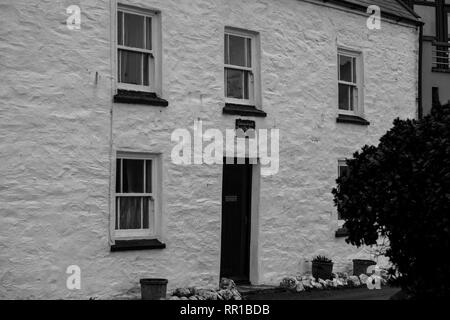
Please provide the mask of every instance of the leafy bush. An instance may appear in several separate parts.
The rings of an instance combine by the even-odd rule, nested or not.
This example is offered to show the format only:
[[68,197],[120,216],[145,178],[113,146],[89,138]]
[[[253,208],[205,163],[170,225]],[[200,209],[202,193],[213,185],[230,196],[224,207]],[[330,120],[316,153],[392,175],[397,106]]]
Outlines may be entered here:
[[366,245],[376,245],[379,239],[388,239],[389,244],[385,253],[393,265],[390,271],[394,283],[400,285],[408,294],[417,298],[450,295],[450,259],[447,258],[450,247],[450,105],[434,107],[430,115],[420,120],[395,120],[393,128],[382,137],[378,146],[364,146],[360,152],[356,152],[352,159],[347,160],[349,174],[337,180],[337,188],[333,189],[334,200],[342,217],[345,221],[344,227],[348,230],[347,242],[357,246]]

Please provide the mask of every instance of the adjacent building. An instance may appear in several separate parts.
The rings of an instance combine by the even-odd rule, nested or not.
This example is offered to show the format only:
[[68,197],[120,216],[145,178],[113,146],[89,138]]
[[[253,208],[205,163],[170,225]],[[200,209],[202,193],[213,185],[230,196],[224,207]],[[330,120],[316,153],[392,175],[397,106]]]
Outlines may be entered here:
[[[374,144],[391,127],[393,119],[417,117],[420,20],[400,1],[366,1],[276,0],[89,0],[67,1],[17,0],[0,4],[0,71],[3,79],[0,85],[0,298],[112,298],[129,296],[144,277],[168,278],[170,288],[178,286],[217,286],[221,275],[252,284],[278,284],[282,276],[308,272],[313,256],[323,254],[333,259],[335,271],[350,271],[352,258],[375,258],[370,248],[356,248],[345,243],[331,192],[339,172],[345,172],[345,160],[365,144]],[[279,130],[277,170],[268,175],[261,174],[266,164],[259,153],[238,155],[233,163],[201,163],[173,160],[177,153],[174,132],[194,132],[201,120],[202,131],[244,128]],[[374,4],[381,8],[381,29],[367,28],[367,6]],[[81,289],[65,286],[77,266],[81,272]]]
[[421,103],[420,114],[426,114],[430,112],[433,103],[437,103],[444,104],[450,101],[450,45],[449,41],[450,35],[450,0],[429,0],[425,1],[409,0],[408,3],[421,18],[424,24],[421,39],[421,82],[420,80]]

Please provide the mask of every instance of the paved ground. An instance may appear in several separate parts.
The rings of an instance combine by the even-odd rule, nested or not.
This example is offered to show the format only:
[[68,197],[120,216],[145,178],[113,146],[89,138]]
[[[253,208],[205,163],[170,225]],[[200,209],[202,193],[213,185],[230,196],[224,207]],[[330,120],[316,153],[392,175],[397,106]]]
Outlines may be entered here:
[[333,290],[322,290],[307,292],[296,293],[290,292],[263,292],[249,295],[244,298],[247,300],[389,300],[389,298],[401,290],[397,288],[386,287],[379,290],[370,290],[365,287],[360,288],[347,289]]

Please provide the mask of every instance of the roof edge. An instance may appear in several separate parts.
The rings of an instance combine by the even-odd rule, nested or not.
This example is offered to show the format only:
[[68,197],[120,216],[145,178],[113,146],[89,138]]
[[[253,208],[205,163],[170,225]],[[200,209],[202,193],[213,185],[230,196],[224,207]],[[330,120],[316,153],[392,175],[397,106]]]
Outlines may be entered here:
[[418,19],[421,19],[421,17],[409,6],[405,3],[404,2],[403,0],[397,0],[398,4],[399,3],[405,8]]
[[[381,16],[387,19],[392,20],[396,22],[401,22],[417,26],[423,25],[424,24],[420,19],[418,15],[403,3],[399,2],[402,6],[406,6],[405,9],[416,18],[411,18],[403,17],[391,12],[387,12],[383,11],[381,12]],[[345,8],[362,12],[367,13],[367,7],[361,4],[359,4],[345,0],[319,0],[320,2],[333,4],[338,6],[345,7]]]

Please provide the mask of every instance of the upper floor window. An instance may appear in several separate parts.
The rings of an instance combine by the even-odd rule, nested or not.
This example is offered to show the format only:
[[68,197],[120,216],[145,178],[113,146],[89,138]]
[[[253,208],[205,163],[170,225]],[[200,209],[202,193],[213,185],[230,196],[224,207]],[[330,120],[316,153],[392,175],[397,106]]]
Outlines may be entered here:
[[338,103],[339,113],[343,114],[358,115],[362,114],[362,70],[361,55],[360,53],[338,49]]
[[256,106],[258,103],[259,89],[259,68],[257,38],[256,33],[226,28],[225,32],[224,55],[225,92],[226,101],[231,103]]
[[160,72],[161,68],[160,41],[160,21],[158,12],[145,10],[141,10],[127,6],[119,5],[117,13],[117,87],[120,89],[151,92],[160,92]]

